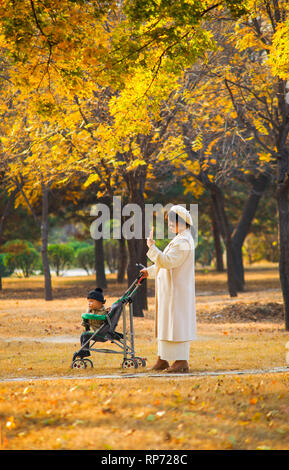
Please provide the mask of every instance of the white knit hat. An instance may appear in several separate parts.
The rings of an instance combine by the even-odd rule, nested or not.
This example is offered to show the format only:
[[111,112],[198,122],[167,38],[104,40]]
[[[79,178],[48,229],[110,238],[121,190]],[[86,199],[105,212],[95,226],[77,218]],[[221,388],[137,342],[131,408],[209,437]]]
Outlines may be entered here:
[[189,211],[187,209],[180,205],[175,205],[170,208],[169,212],[173,212],[177,214],[190,225],[192,226],[193,224],[192,218]]

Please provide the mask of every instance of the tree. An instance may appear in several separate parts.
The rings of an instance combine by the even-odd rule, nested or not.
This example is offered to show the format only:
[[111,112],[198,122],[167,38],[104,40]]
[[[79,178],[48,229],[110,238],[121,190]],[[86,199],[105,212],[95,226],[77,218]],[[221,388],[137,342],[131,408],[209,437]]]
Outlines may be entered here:
[[74,255],[73,248],[65,244],[49,244],[47,250],[49,263],[55,270],[58,277],[62,271],[63,272],[66,268],[70,266],[73,261]]
[[[96,181],[105,175],[104,184],[111,197],[116,182],[120,184],[119,190],[127,190],[129,198],[143,205],[143,189],[151,170],[147,158],[158,161],[166,155],[165,147],[170,146],[171,138],[153,148],[156,143],[155,123],[167,121],[161,111],[170,90],[179,90],[187,69],[203,55],[206,63],[209,51],[216,49],[218,43],[213,30],[207,25],[224,18],[234,32],[224,28],[221,47],[226,43],[222,60],[210,73],[219,97],[218,107],[230,113],[230,129],[217,136],[215,152],[225,143],[228,134],[232,142],[234,136],[233,129],[240,133],[238,141],[253,139],[251,157],[254,161],[254,167],[272,173],[277,169],[277,198],[279,218],[280,250],[280,276],[286,314],[286,328],[289,321],[288,179],[288,162],[287,139],[289,130],[284,61],[288,50],[282,39],[287,33],[287,6],[274,0],[220,1],[171,1],[137,0],[118,2],[50,1],[9,1],[2,2],[1,19],[1,45],[9,58],[14,83],[29,100],[29,109],[47,118],[50,126],[62,118],[56,134],[64,139],[56,144],[58,164],[63,156],[61,149],[69,149],[72,163],[76,161],[75,149],[88,166],[100,167],[92,177]],[[204,183],[210,189],[227,247],[228,265],[230,272],[231,293],[235,294],[238,288],[233,251],[231,227],[224,209],[224,199],[212,173],[207,171],[215,158],[203,159],[197,179],[195,162],[189,159],[183,165],[195,180],[195,189],[200,191]],[[102,93],[103,89],[110,89],[108,121],[85,119],[82,106],[96,95]],[[79,108],[75,117],[69,107],[72,103]],[[184,161],[175,157],[176,168],[180,169]],[[214,140],[212,134],[205,149],[213,157],[208,147]],[[198,136],[194,140],[194,152],[200,140]],[[92,151],[87,151],[92,138],[94,143]],[[134,247],[132,242],[129,248],[133,260]],[[241,253],[238,242],[235,254]],[[79,125],[79,112],[84,122]],[[139,257],[144,252],[139,244]],[[226,95],[223,108],[220,100]],[[255,182],[261,187],[264,182],[260,180]],[[247,214],[246,222],[253,216]],[[121,175],[121,167],[127,168]],[[277,75],[273,79],[271,70]],[[131,261],[128,268],[132,272]]]
[[3,249],[6,253],[5,261],[4,263],[8,270],[12,272],[17,269],[22,271],[24,277],[26,278],[32,275],[39,264],[39,254],[33,246],[31,242],[23,240],[14,240],[4,243]]
[[86,271],[88,275],[92,272],[93,272],[95,268],[94,251],[94,247],[92,246],[88,246],[90,247],[84,247],[78,248],[75,255],[76,261],[78,265],[79,266]]
[[277,41],[280,31],[285,31],[288,20],[288,6],[284,2],[266,1],[260,1],[257,5],[253,2],[248,2],[250,9],[250,13],[239,19],[235,27],[235,33],[230,39],[235,51],[227,68],[222,71],[219,70],[218,74],[222,79],[235,110],[236,118],[249,133],[249,138],[254,139],[258,148],[258,155],[261,166],[269,166],[276,179],[276,197],[278,210],[279,242],[280,251],[279,266],[280,280],[284,302],[285,326],[289,330],[289,243],[288,199],[289,185],[288,162],[289,104],[287,99],[286,82],[283,77],[284,70],[280,68],[280,77],[272,75],[270,64],[274,64],[273,71],[277,74],[278,56],[284,52],[284,43],[280,41],[280,54]]

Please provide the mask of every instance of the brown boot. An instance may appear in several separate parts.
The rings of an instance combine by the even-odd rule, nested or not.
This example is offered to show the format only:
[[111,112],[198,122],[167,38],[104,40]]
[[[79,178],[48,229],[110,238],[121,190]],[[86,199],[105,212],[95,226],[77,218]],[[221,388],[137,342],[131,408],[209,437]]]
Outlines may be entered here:
[[185,373],[189,372],[189,365],[187,361],[185,360],[176,360],[170,367],[165,370],[165,372],[170,373]]
[[150,370],[159,371],[164,370],[168,368],[169,368],[169,363],[167,361],[162,359],[158,356],[157,362],[155,364]]

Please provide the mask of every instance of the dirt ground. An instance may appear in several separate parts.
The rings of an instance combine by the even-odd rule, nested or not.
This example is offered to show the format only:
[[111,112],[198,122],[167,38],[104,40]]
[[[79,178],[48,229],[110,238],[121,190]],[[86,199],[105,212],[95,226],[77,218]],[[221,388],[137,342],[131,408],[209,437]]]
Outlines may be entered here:
[[[73,353],[79,349],[79,338],[81,331],[81,314],[86,310],[86,294],[95,284],[93,277],[69,278],[53,278],[54,301],[43,301],[43,281],[41,277],[26,279],[3,279],[3,290],[0,294],[0,449],[8,449],[193,449],[289,449],[289,375],[286,369],[285,346],[289,339],[289,332],[285,331],[280,287],[277,267],[246,269],[246,289],[235,298],[229,298],[225,274],[197,271],[196,276],[198,339],[191,343],[190,376],[170,377],[165,373],[159,377],[152,377],[148,370],[156,358],[156,342],[154,336],[154,282],[148,282],[148,308],[143,318],[134,318],[136,354],[147,359],[147,367],[133,370],[134,378],[128,378],[133,372],[121,368],[122,355],[92,353],[93,368],[74,370],[70,368]],[[119,285],[111,275],[105,294],[108,306],[121,296],[127,288],[126,284]],[[244,371],[242,376],[233,371]]]

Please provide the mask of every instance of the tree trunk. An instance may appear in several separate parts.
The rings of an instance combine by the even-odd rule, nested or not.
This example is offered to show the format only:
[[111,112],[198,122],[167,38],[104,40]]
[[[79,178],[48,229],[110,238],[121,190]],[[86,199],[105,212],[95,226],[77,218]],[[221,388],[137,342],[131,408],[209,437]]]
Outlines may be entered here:
[[17,188],[8,196],[8,200],[4,208],[4,210],[0,220],[0,238],[1,240],[2,236],[6,223],[8,217],[10,213],[11,209],[14,204],[15,199],[16,195],[19,191],[19,189]]
[[41,242],[42,240],[41,251],[42,261],[44,274],[45,284],[45,300],[49,301],[53,299],[51,277],[50,268],[49,266],[47,249],[48,247],[48,202],[49,188],[42,183],[42,212],[41,235]]
[[[288,156],[286,151],[279,161],[279,171],[277,195],[277,202],[279,227],[279,248],[280,252],[279,259],[279,272],[281,287],[284,303],[284,313],[285,327],[286,331],[289,331],[289,218],[288,209],[289,211],[288,202],[289,183],[288,168]],[[285,166],[287,176],[284,178],[284,168]]]
[[212,224],[213,232],[214,243],[216,259],[216,270],[219,272],[224,272],[223,256],[223,252],[221,244],[221,236],[218,224],[216,218],[216,214],[215,212],[213,203],[212,203],[210,208],[210,212]]
[[227,277],[228,287],[229,293],[231,297],[237,297],[237,285],[235,276],[233,268],[233,255],[232,250],[231,235],[229,225],[225,211],[224,202],[224,197],[222,191],[217,185],[213,184],[209,186],[211,186],[211,195],[214,205],[217,217],[216,219],[219,225],[219,228],[226,247],[227,271]]
[[245,287],[245,282],[244,269],[243,260],[242,245],[235,245],[232,239],[231,247],[232,245],[232,257],[233,269],[236,282],[236,285],[238,292],[243,292]]
[[259,202],[265,190],[269,183],[271,174],[266,173],[261,173],[255,178],[254,178],[250,194],[244,208],[241,218],[231,236],[232,242],[233,266],[238,291],[243,291],[245,285],[243,261],[242,248],[245,239],[249,232],[251,225],[256,213]]
[[94,239],[95,255],[95,263],[96,279],[97,287],[104,288],[108,287],[107,286],[107,282],[105,272],[104,254],[103,245],[103,238],[98,238],[100,239]]
[[[281,117],[278,137],[276,140],[276,146],[278,151],[277,164],[277,192],[276,196],[277,200],[278,216],[279,253],[279,271],[280,281],[284,304],[283,303],[285,326],[286,331],[289,331],[289,215],[288,211],[289,173],[289,154],[288,147],[289,119],[289,104],[286,99],[286,81],[281,79],[278,82],[278,104],[279,112]],[[281,17],[278,2],[275,5],[279,18]]]
[[[129,256],[129,262],[127,267],[128,287],[132,284],[136,277],[139,271],[135,263],[140,263],[146,266],[146,254],[144,258],[143,253],[147,253],[144,244],[144,240],[132,239],[127,241]],[[147,309],[147,284],[145,280],[137,292],[134,298],[133,303],[133,315],[137,317],[144,317],[143,309]]]
[[119,241],[118,270],[117,279],[118,283],[123,283],[125,278],[125,274],[127,267],[127,252],[125,239],[124,239],[122,235]]
[[[141,209],[142,218],[141,222],[142,230],[142,239],[135,239],[127,240],[129,259],[127,270],[128,286],[130,286],[139,272],[139,270],[135,263],[140,263],[145,266],[147,265],[147,247],[145,233],[145,205],[143,192],[146,176],[146,170],[142,168],[137,174],[130,173],[127,178],[127,182],[128,186],[130,203],[137,204]],[[133,316],[144,317],[143,309],[147,310],[147,282],[146,278],[138,290],[134,298],[133,305]]]
[[[19,191],[18,187],[12,191],[12,192],[9,196],[2,215],[0,221],[0,240],[1,240],[7,220],[8,217],[10,213],[11,209],[14,204],[15,199],[16,195]],[[0,274],[0,291],[2,291],[2,280],[1,271]]]

